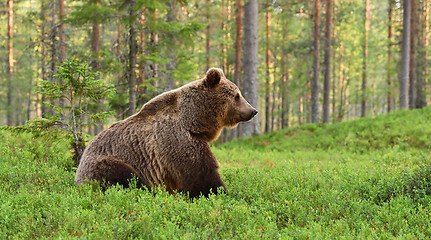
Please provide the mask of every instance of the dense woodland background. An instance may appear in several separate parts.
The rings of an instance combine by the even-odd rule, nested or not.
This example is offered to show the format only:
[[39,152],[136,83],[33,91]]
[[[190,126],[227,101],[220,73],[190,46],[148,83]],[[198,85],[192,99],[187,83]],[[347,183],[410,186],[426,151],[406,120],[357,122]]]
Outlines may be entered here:
[[[49,100],[35,90],[41,79],[57,82],[63,81],[55,76],[58,67],[67,57],[89,63],[93,70],[101,73],[96,77],[115,86],[116,94],[88,105],[89,111],[113,111],[108,123],[124,118],[138,111],[143,104],[157,94],[202,77],[209,67],[221,67],[227,77],[240,86],[247,100],[259,108],[258,129],[242,134],[243,128],[223,131],[221,142],[240,135],[273,131],[310,122],[336,122],[366,116],[372,116],[402,108],[421,108],[430,103],[429,90],[430,86],[428,66],[430,21],[430,0],[313,0],[258,0],[128,0],[73,0],[9,0],[1,3],[0,54],[2,73],[0,77],[0,124],[5,125],[20,125],[33,118],[47,116],[53,110],[41,103]],[[105,127],[101,124],[88,129],[88,133],[95,134]],[[64,100],[52,104],[65,105]],[[257,48],[251,47],[258,42]],[[258,39],[254,34],[257,29]]]

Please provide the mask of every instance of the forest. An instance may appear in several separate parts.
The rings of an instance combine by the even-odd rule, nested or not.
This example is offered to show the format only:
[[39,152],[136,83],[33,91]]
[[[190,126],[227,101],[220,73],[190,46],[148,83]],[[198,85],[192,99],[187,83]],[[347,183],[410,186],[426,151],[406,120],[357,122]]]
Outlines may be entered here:
[[[21,125],[31,119],[50,116],[55,113],[55,106],[69,107],[62,99],[48,99],[40,80],[61,84],[64,80],[58,75],[59,67],[67,58],[87,64],[95,74],[94,79],[103,81],[115,93],[90,100],[86,106],[87,113],[109,112],[109,117],[86,129],[87,133],[97,134],[108,124],[133,114],[148,100],[161,93],[202,77],[209,67],[220,67],[226,76],[241,88],[246,99],[259,109],[258,127],[250,134],[273,131],[306,123],[336,122],[386,113],[399,109],[423,108],[429,101],[429,80],[428,65],[430,21],[429,0],[398,1],[356,0],[289,1],[269,0],[217,0],[134,0],[130,1],[116,0],[65,1],[61,0],[9,0],[1,4],[1,61],[3,69],[0,80],[0,120],[2,125]],[[238,130],[222,132],[221,142],[240,136],[243,130],[240,126]]]
[[[0,239],[429,239],[431,235],[431,124],[429,56],[430,14],[429,0],[111,0],[9,0],[1,3],[0,50],[2,73],[0,77],[0,224]],[[144,104],[157,95],[203,77],[210,67],[218,67],[241,89],[244,98],[260,111],[253,120],[223,132],[218,140],[208,146],[218,162],[220,175],[228,192],[190,199],[187,192],[168,192],[163,185],[151,188],[139,188],[136,177],[126,186],[117,185],[106,188],[96,183],[76,185],[75,180],[79,158],[89,139],[113,123],[136,113]]]

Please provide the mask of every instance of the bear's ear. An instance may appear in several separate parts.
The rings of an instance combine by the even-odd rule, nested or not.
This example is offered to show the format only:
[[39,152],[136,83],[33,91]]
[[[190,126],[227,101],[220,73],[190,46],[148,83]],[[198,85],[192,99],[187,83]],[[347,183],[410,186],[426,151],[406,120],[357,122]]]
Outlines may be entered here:
[[224,77],[224,74],[222,70],[218,68],[210,68],[207,72],[204,81],[205,85],[209,87],[214,87],[219,84],[222,77]]

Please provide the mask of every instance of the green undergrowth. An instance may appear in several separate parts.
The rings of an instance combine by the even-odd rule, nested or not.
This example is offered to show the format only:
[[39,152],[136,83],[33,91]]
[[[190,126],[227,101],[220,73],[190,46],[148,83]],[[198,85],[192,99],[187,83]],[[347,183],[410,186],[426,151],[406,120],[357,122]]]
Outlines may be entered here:
[[431,237],[431,108],[419,110],[395,112],[391,114],[334,124],[322,125],[309,124],[266,135],[238,140],[212,148],[220,163],[220,171],[229,193],[189,201],[185,195],[170,195],[161,189],[150,191],[133,188],[125,189],[115,186],[103,191],[96,185],[75,186],[73,161],[70,152],[68,141],[47,141],[27,133],[16,134],[5,130],[0,130],[0,239],[68,238],[95,239],[330,239],[345,238],[350,239],[379,238],[426,239]]

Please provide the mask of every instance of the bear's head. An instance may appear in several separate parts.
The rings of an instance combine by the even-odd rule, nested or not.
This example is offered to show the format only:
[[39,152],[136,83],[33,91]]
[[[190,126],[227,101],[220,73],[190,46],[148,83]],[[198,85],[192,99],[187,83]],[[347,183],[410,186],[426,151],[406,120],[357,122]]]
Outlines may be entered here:
[[210,68],[203,79],[197,81],[190,86],[189,90],[183,92],[187,96],[188,102],[194,107],[186,107],[189,111],[183,112],[190,121],[190,131],[208,141],[215,140],[218,136],[223,127],[235,127],[239,122],[251,120],[256,115],[258,111],[247,102],[242,95],[238,87],[232,82],[226,78],[222,70],[217,68]]

